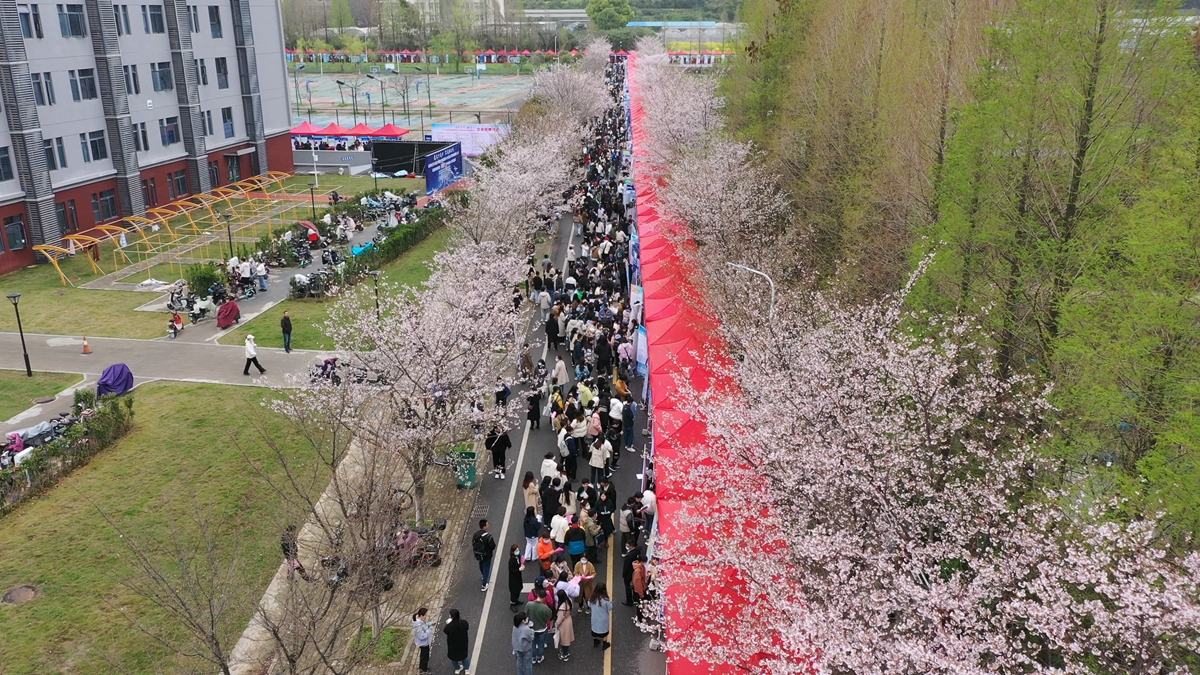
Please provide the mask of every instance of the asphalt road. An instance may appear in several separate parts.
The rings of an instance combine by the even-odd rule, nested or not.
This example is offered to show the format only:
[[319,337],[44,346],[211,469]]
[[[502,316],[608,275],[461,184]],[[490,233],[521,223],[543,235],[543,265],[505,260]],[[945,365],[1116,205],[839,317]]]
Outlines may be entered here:
[[[495,479],[490,473],[482,474],[478,505],[473,520],[483,517],[490,519],[490,530],[497,541],[497,554],[492,570],[492,591],[481,592],[478,566],[470,547],[469,537],[460,544],[459,574],[446,602],[446,609],[457,608],[470,623],[471,673],[486,675],[517,672],[511,649],[512,612],[508,608],[507,551],[512,544],[525,545],[522,524],[525,504],[518,485],[514,493],[512,485],[530,471],[539,476],[540,463],[547,452],[557,452],[556,440],[549,419],[544,416],[540,430],[530,429],[527,422],[509,432],[515,448],[508,453],[510,468],[504,481]],[[607,551],[596,564],[599,578],[607,583],[614,602],[610,650],[593,649],[587,615],[576,615],[571,661],[560,661],[552,644],[548,644],[545,661],[534,667],[536,672],[581,675],[651,675],[665,672],[665,654],[648,650],[649,637],[634,626],[634,608],[621,605],[624,597],[618,533]],[[619,503],[640,489],[642,454],[622,453],[621,467],[613,477]],[[446,656],[444,636],[439,632],[431,653],[431,670],[436,675],[450,675],[454,670]],[[570,239],[569,220],[560,227],[552,258],[561,269]],[[544,352],[545,338],[540,321],[532,320],[528,334],[535,356]],[[645,419],[644,410],[639,410],[637,445],[649,442],[642,432]],[[525,582],[531,585],[539,572],[538,565],[526,565]],[[641,392],[641,380],[630,383],[630,391]],[[552,365],[555,352],[551,349],[545,360]],[[588,471],[581,459],[580,478]],[[473,521],[467,531],[472,534],[477,526]],[[521,389],[514,387],[514,396],[521,396]],[[448,614],[437,618],[444,624]],[[487,616],[480,629],[485,607]]]

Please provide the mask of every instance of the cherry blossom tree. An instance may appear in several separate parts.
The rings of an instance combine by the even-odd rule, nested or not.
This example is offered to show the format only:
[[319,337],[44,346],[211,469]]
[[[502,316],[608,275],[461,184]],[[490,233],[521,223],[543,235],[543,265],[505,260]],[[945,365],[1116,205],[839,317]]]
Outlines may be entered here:
[[[734,664],[761,673],[841,672],[858,673],[1120,672],[1127,673],[1185,672],[1200,637],[1199,555],[1180,557],[1161,544],[1154,520],[1128,523],[1118,519],[1112,505],[1083,494],[1037,448],[1047,440],[1045,400],[1024,381],[1001,379],[971,339],[975,326],[903,313],[903,294],[872,305],[846,307],[822,293],[783,298],[778,321],[738,340],[743,347],[736,363],[714,359],[710,365],[740,383],[738,393],[685,390],[680,407],[706,424],[713,441],[684,448],[677,459],[660,461],[659,474],[674,476],[675,489],[691,495],[662,547],[661,577],[675,622],[668,632],[678,653],[694,660]],[[712,594],[711,579],[719,571],[745,585],[738,601]],[[692,626],[697,592],[726,611],[706,613],[701,631]],[[724,523],[752,523],[731,532]]]
[[601,76],[609,64],[609,57],[613,50],[610,42],[606,38],[598,37],[588,43],[584,50],[583,55],[579,63],[579,68],[583,71]]
[[593,73],[561,64],[556,64],[536,72],[534,76],[533,89],[533,96],[545,106],[547,115],[551,117],[570,120],[574,126],[582,128],[593,119],[601,114],[611,105],[611,101],[603,85],[603,81]]

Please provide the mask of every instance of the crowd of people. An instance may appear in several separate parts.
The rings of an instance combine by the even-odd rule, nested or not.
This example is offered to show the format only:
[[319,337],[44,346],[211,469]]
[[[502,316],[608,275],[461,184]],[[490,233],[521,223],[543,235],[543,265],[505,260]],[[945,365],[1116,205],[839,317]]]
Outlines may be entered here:
[[293,150],[347,151],[370,151],[373,143],[369,140],[355,139],[350,142],[343,140],[332,143],[325,139],[317,140],[313,139],[305,140],[298,137],[292,139]]
[[[525,286],[512,289],[514,310],[531,301],[543,328],[554,362],[534,361],[530,344],[521,349],[516,366],[531,428],[538,429],[547,418],[556,438],[555,449],[545,454],[538,472],[527,471],[520,482],[524,499],[523,542],[510,543],[504,553],[510,609],[513,613],[512,646],[518,675],[531,675],[533,665],[544,661],[547,650],[557,648],[559,660],[570,661],[577,636],[577,617],[591,634],[593,648],[603,651],[611,646],[613,600],[596,567],[610,546],[619,546],[625,605],[637,607],[637,619],[642,620],[642,603],[650,598],[656,562],[647,559],[643,536],[651,531],[657,508],[651,469],[645,488],[620,501],[612,479],[624,456],[637,453],[635,426],[641,412],[628,384],[636,374],[636,343],[641,307],[630,304],[629,248],[631,244],[632,195],[626,191],[628,127],[623,106],[624,62],[610,65],[604,76],[613,104],[595,123],[582,159],[583,179],[563,196],[574,208],[573,229],[564,267],[559,270],[549,255],[530,258]],[[486,521],[482,521],[470,544],[479,566],[482,591],[488,591],[497,544]],[[514,445],[503,427],[494,427],[483,442],[492,455],[494,479],[506,479],[507,453]],[[424,616],[413,616],[418,646],[422,646],[421,673],[428,671],[429,626]],[[448,653],[457,674],[470,672],[464,643],[448,640]],[[513,393],[507,382],[497,379],[493,404],[506,406]],[[466,629],[462,617],[454,617],[443,629],[448,638]]]

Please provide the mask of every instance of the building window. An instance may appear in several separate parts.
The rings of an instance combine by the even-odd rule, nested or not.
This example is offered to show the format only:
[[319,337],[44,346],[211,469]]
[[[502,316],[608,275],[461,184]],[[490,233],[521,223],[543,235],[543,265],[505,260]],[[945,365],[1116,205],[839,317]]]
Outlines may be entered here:
[[118,35],[126,35],[131,34],[131,30],[128,9],[128,5],[114,5],[113,8],[117,31]]
[[119,217],[118,215],[115,190],[110,189],[97,193],[91,194],[91,199],[93,211],[94,221],[99,223]]
[[86,28],[86,22],[83,5],[81,4],[58,4],[57,8],[60,25],[60,29],[63,37],[86,37],[87,33]]
[[141,5],[145,32],[148,34],[160,34],[165,33],[165,24],[162,5]]
[[202,111],[202,121],[206,136],[210,136],[214,134],[213,127],[212,115],[211,111]]
[[135,150],[139,152],[149,151],[147,126],[145,122],[133,123],[133,134],[135,145]]
[[223,33],[220,15],[220,10],[219,6],[209,6],[208,10],[211,33],[212,38],[219,39],[223,37]]
[[69,71],[69,76],[73,100],[77,101],[84,100],[96,99],[98,95],[94,69],[81,69],[77,71],[73,70]]
[[125,65],[123,68],[127,92],[128,95],[140,94],[140,81],[136,65]]
[[179,125],[179,118],[174,116],[159,120],[161,141],[163,146],[167,146],[181,142],[181,137]]
[[107,148],[105,140],[105,132],[101,130],[87,133],[83,133],[79,134],[84,163],[107,159]]
[[225,138],[232,138],[235,134],[233,118],[233,111],[232,107],[226,107],[221,110],[224,135]]
[[67,162],[65,154],[65,148],[62,137],[58,137],[53,139],[44,139],[43,144],[47,166],[50,171],[67,168]]
[[175,195],[175,199],[189,195],[187,175],[185,170],[180,170],[171,175],[170,178],[173,183]]
[[227,64],[227,59],[224,57],[215,58],[215,66],[217,75],[218,87],[220,89],[229,89],[229,78]]
[[4,225],[5,235],[10,252],[26,248],[26,239],[22,214],[4,218]]
[[60,234],[64,235],[70,232],[77,232],[79,228],[78,223],[78,219],[74,200],[66,200],[68,201],[56,203],[56,214],[60,230]]
[[157,194],[155,180],[152,178],[147,180],[143,180],[142,183],[144,198],[145,203],[150,206],[157,206]]
[[209,170],[211,187],[215,188],[220,186],[219,174],[220,176],[219,167],[219,162],[215,161],[209,162]]
[[23,37],[28,38],[44,38],[38,5],[34,4],[31,5],[18,5],[19,19]]
[[208,75],[206,65],[204,59],[199,59],[199,77],[201,85],[208,85]]
[[160,63],[151,64],[152,80],[154,91],[168,91],[173,89],[173,81],[170,62],[158,62]]
[[199,33],[200,27],[198,13],[198,7],[194,6],[189,6],[189,22],[190,32],[195,33]]
[[10,151],[9,147],[2,147],[0,150],[0,181],[5,181],[12,180],[14,177],[10,155]]
[[225,157],[227,168],[227,174],[229,183],[234,183],[241,180],[240,173],[240,157],[232,155]]
[[31,75],[36,105],[40,106],[47,105],[53,105],[56,103],[51,74],[49,71],[44,73],[32,73]]

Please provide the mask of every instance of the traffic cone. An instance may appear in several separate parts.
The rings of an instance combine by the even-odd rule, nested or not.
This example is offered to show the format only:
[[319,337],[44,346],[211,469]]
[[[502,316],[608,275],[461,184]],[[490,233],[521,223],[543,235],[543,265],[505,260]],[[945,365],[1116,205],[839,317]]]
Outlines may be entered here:
[[92,353],[86,337],[83,337],[83,349],[82,354],[86,355]]

